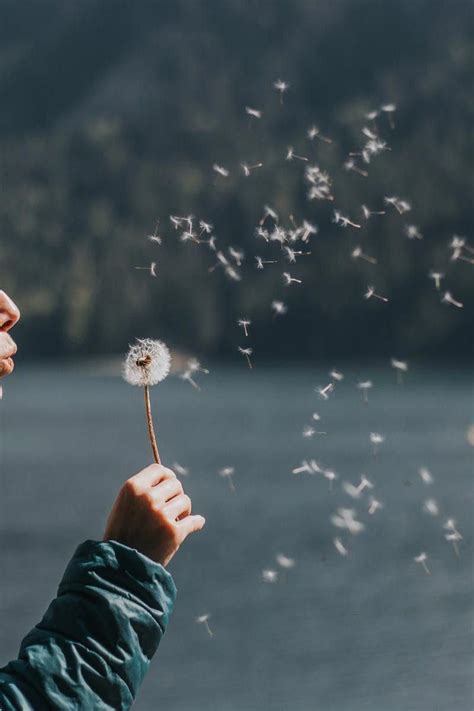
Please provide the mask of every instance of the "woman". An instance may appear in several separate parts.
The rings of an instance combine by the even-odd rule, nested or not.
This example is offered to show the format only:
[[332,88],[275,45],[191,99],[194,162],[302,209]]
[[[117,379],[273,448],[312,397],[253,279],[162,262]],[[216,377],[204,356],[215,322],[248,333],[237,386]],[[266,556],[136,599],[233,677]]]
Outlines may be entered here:
[[[205,521],[202,516],[191,515],[191,501],[173,471],[153,464],[127,480],[120,491],[109,516],[103,541],[86,541],[79,546],[66,569],[56,597],[51,603],[42,620],[22,641],[18,658],[0,670],[0,711],[46,711],[51,709],[104,710],[122,711],[130,707],[166,628],[176,595],[176,589],[171,576],[165,568],[187,536],[203,528]],[[9,333],[21,316],[18,308],[4,292],[0,290],[0,378],[13,372],[16,346]]]

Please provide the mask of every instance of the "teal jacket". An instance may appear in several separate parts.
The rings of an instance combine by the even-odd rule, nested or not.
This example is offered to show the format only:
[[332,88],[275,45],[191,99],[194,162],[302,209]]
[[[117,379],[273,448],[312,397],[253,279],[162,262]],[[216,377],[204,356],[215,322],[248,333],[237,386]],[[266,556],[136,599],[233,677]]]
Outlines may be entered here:
[[172,577],[164,568],[138,552],[119,543],[87,541],[78,547],[66,570],[55,598],[41,621],[22,641],[18,658],[0,670],[0,711],[7,711],[106,711],[123,711],[130,708],[165,630],[175,600],[176,590]]

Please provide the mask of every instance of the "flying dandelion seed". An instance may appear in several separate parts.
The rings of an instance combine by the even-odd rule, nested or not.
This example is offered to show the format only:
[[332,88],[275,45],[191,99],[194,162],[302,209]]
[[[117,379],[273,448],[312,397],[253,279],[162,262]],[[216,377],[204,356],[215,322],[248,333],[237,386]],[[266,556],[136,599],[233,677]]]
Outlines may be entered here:
[[312,414],[312,419],[316,421],[319,421],[321,418],[319,414],[315,412],[313,413]]
[[259,223],[261,227],[268,218],[272,219],[275,223],[278,223],[279,219],[278,215],[270,206],[266,205],[264,205],[264,214]]
[[239,327],[243,328],[246,337],[248,337],[248,328],[251,324],[251,321],[248,319],[238,319],[237,323]]
[[449,304],[454,306],[458,308],[463,308],[464,304],[462,302],[455,300],[450,291],[446,291],[443,295],[441,301],[443,303]]
[[294,559],[287,556],[281,553],[280,553],[275,556],[275,557],[277,564],[281,567],[288,570],[294,568],[296,564],[296,562]]
[[369,500],[368,514],[371,515],[375,514],[377,510],[379,510],[383,508],[383,504],[372,496],[371,496]]
[[335,369],[334,369],[329,372],[330,377],[339,382],[343,380],[344,378],[344,374],[339,371],[338,371]]
[[287,313],[288,309],[285,303],[278,301],[274,300],[271,304],[271,307],[274,313],[274,319],[278,316],[284,315]]
[[149,234],[147,237],[148,240],[159,245],[163,244],[162,243],[162,239],[158,234],[158,229],[159,221],[157,221],[153,234]]
[[334,383],[332,382],[323,387],[319,387],[321,386],[316,387],[315,391],[318,395],[320,397],[325,400],[327,400],[334,389]]
[[311,474],[312,472],[311,466],[307,460],[303,460],[300,466],[296,467],[292,469],[292,473],[295,474],[307,473]]
[[285,92],[287,92],[290,87],[290,86],[289,82],[281,80],[282,79],[277,79],[277,80],[273,82],[273,86],[280,94],[280,104],[283,104],[283,96]]
[[388,122],[391,129],[394,129],[395,127],[393,116],[396,110],[396,105],[393,103],[388,103],[381,106],[380,109],[383,112],[387,115]]
[[380,444],[382,444],[385,440],[385,436],[381,435],[380,433],[372,432],[371,432],[369,436],[370,441],[373,446],[373,452],[374,456],[376,456],[378,452],[378,448]]
[[293,283],[302,284],[302,280],[295,278],[291,277],[291,276],[288,272],[284,272],[282,276],[283,276],[283,279],[286,286],[290,286]]
[[241,281],[241,277],[237,270],[230,266],[228,266],[224,268],[224,272],[229,279],[233,281]]
[[175,461],[172,465],[172,470],[177,474],[180,476],[187,476],[191,473],[190,472],[189,468],[184,467]]
[[305,170],[305,179],[310,185],[308,193],[308,200],[326,200],[333,201],[334,197],[331,191],[332,185],[332,181],[328,173],[324,171],[323,172],[318,165],[307,166]]
[[385,196],[384,199],[385,204],[393,206],[399,214],[403,214],[411,210],[411,206],[409,202],[400,198],[396,196]]
[[214,236],[210,236],[207,242],[208,246],[211,250],[215,252],[217,251],[216,242],[216,237]]
[[241,166],[243,170],[245,176],[248,177],[250,176],[252,171],[258,168],[263,167],[263,163],[258,163],[253,165],[249,165],[245,163],[242,163]]
[[445,523],[442,527],[448,531],[445,535],[445,540],[452,543],[455,554],[460,558],[460,551],[458,545],[459,541],[463,540],[463,537],[456,527],[456,523],[454,519],[450,518]]
[[157,274],[157,262],[153,261],[148,267],[135,267],[136,270],[141,270],[148,271],[152,277],[156,278]]
[[421,552],[418,556],[415,556],[413,560],[418,564],[421,564],[424,570],[427,575],[431,575],[431,573],[428,567],[427,562],[428,557],[426,553],[425,552]]
[[363,399],[365,403],[368,403],[368,391],[373,388],[373,383],[370,379],[365,381],[361,381],[357,383],[356,387],[361,390],[361,391],[363,395]]
[[371,299],[372,297],[383,302],[388,302],[388,298],[384,297],[380,295],[375,292],[375,287],[371,285],[369,285],[363,297],[367,300]]
[[275,260],[265,260],[262,258],[256,255],[255,259],[256,261],[256,265],[257,269],[262,270],[264,269],[264,265],[269,264],[275,264],[278,262]]
[[242,250],[238,250],[231,246],[228,249],[230,255],[234,260],[239,267],[241,266],[245,257],[245,255],[243,251]]
[[147,427],[155,463],[161,464],[154,428],[151,407],[149,388],[164,380],[170,372],[171,358],[168,347],[161,341],[149,339],[137,339],[136,343],[130,346],[124,364],[123,377],[129,384],[144,388],[144,395]]
[[214,634],[209,625],[209,620],[211,617],[210,613],[206,613],[206,614],[201,615],[196,618],[196,623],[198,624],[202,624],[205,628],[209,636],[213,638]]
[[439,507],[438,502],[434,499],[428,499],[424,502],[423,507],[423,512],[427,513],[433,516],[437,516],[439,513]]
[[333,543],[337,551],[340,555],[344,557],[348,555],[348,551],[339,538],[333,538]]
[[347,217],[341,214],[339,210],[334,210],[332,222],[336,224],[340,224],[343,227],[351,226],[355,228],[360,228],[360,225],[352,221]]
[[274,583],[278,581],[278,572],[274,570],[270,569],[264,569],[261,574],[262,580],[265,583]]
[[215,163],[212,167],[214,171],[218,174],[223,177],[227,177],[230,175],[230,171],[223,167]]
[[290,160],[296,159],[307,162],[309,160],[307,157],[296,154],[292,146],[287,147],[286,160],[288,161],[292,161]]
[[368,172],[359,168],[353,158],[349,158],[344,162],[343,166],[346,171],[351,171],[356,173],[364,177],[368,177]]
[[187,363],[186,368],[180,376],[181,379],[190,383],[195,389],[199,390],[201,389],[193,377],[197,373],[209,374],[209,370],[202,367],[200,363],[196,358],[191,358]]
[[334,481],[338,478],[338,475],[332,470],[323,470],[322,473],[325,479],[326,478],[329,482],[329,491],[333,491],[333,485]]
[[373,483],[364,475],[361,475],[360,483],[356,486],[348,482],[343,482],[342,486],[345,492],[350,496],[355,499],[359,498],[365,489],[373,489],[374,487]]
[[422,240],[423,236],[420,231],[418,227],[412,224],[410,225],[406,225],[404,229],[404,231],[406,235],[409,239],[415,239]]
[[263,111],[258,109],[252,108],[247,106],[246,108],[245,106],[245,113],[251,117],[252,118],[262,119]]
[[253,349],[251,348],[243,348],[239,346],[238,351],[246,358],[248,365],[249,369],[252,369],[252,363],[250,359],[250,357],[253,353]]
[[373,215],[384,215],[387,213],[384,211],[375,211],[371,210],[365,205],[361,205],[361,208],[365,219],[367,220]]
[[[302,226],[302,232],[301,239],[304,243],[308,242],[311,235],[315,235],[319,232],[317,225],[314,225],[305,220],[304,219]],[[306,254],[312,254],[307,252]]]
[[408,363],[405,361],[399,360],[395,358],[391,358],[390,363],[392,367],[396,370],[397,378],[397,382],[401,385],[403,382],[403,373],[408,372]]
[[312,141],[316,138],[328,144],[332,144],[332,139],[328,138],[328,137],[321,134],[320,129],[316,125],[312,125],[307,131],[307,135],[308,139]]
[[419,475],[423,482],[424,483],[428,485],[432,484],[434,480],[432,475],[428,469],[423,467],[420,467],[418,471]]
[[213,230],[213,225],[210,223],[205,222],[204,220],[200,220],[199,223],[200,230],[200,235],[205,234],[203,233],[210,234],[211,234]]
[[439,272],[430,271],[429,274],[429,278],[433,280],[435,283],[435,287],[439,292],[441,284],[441,280],[444,278],[444,274]]
[[365,525],[361,521],[356,520],[355,515],[356,513],[354,509],[338,508],[337,513],[331,516],[330,520],[333,525],[339,528],[348,530],[351,535],[357,535],[365,529]]
[[227,480],[230,490],[234,492],[235,490],[235,486],[233,478],[235,471],[235,467],[227,466],[222,468],[218,471],[218,475]]
[[377,264],[377,259],[366,254],[365,254],[360,246],[356,246],[352,251],[350,256],[354,259],[361,259],[369,263],[374,265]]

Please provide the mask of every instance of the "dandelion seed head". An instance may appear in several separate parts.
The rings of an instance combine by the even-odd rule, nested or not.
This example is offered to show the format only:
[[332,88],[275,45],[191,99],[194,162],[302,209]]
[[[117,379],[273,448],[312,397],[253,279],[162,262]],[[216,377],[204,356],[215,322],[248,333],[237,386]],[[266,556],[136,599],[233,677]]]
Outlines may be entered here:
[[162,342],[158,340],[146,339],[137,339],[136,343],[130,346],[124,364],[123,377],[129,384],[142,387],[155,385],[165,379],[169,373],[171,364],[171,357],[168,347]]
[[402,361],[394,358],[391,358],[390,362],[392,367],[397,370],[404,372],[408,372],[408,364],[406,361]]
[[252,117],[260,119],[263,115],[263,111],[258,109],[252,108],[247,106],[245,109],[246,114]]

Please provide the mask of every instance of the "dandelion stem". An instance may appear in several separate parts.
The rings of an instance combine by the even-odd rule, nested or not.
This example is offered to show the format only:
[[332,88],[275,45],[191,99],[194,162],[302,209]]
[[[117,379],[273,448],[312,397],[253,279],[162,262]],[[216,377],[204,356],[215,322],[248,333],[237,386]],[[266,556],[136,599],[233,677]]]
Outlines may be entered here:
[[154,460],[157,464],[161,464],[161,461],[158,449],[154,428],[152,415],[151,408],[150,396],[149,391],[149,386],[145,384],[144,389],[144,397],[146,414],[148,433],[151,446],[153,452]]

